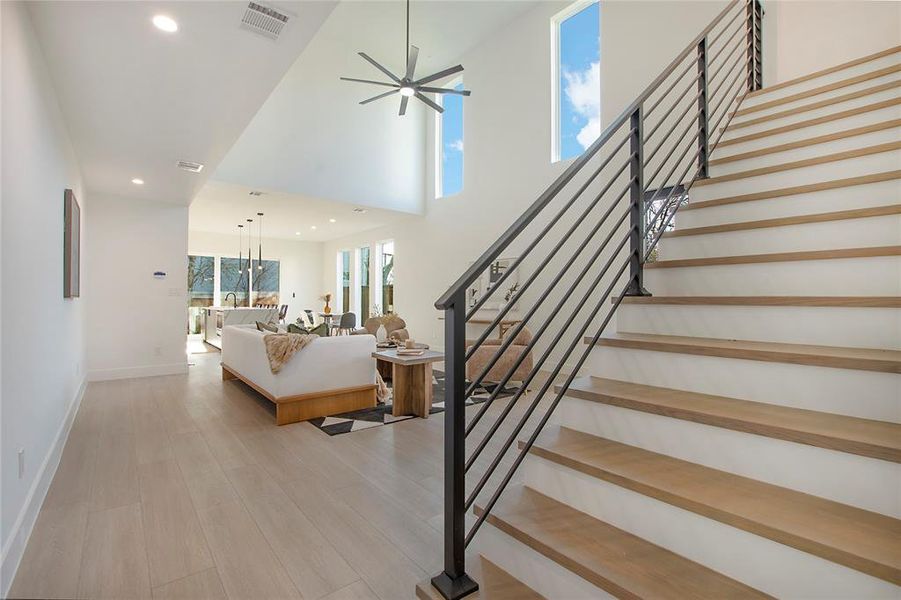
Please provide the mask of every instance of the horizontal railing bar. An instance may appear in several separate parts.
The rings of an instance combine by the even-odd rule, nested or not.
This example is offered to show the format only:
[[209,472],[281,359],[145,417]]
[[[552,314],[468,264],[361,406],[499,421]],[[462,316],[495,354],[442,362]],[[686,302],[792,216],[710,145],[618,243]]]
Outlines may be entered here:
[[[634,130],[630,129],[628,134],[624,138],[612,151],[586,182],[578,190],[545,228],[540,232],[507,270],[502,275],[493,288],[481,298],[466,315],[466,321],[470,320],[484,304],[495,290],[499,289],[510,274],[521,264],[524,259],[556,224],[565,212],[569,210],[579,197],[598,176],[630,138]],[[506,315],[513,303],[507,303],[502,309],[490,326],[485,329],[489,334],[498,324],[502,318]],[[521,295],[527,289],[528,285],[524,284],[517,293]],[[484,341],[483,337],[475,345],[479,345]]]
[[[496,469],[505,454],[537,406],[543,394],[556,376],[563,363],[568,358],[568,354],[560,360],[556,368],[556,372],[549,378],[524,414],[522,418],[503,444],[503,449],[497,454],[489,467],[476,485],[464,504],[465,510],[469,509]],[[584,306],[597,286],[608,272],[610,266],[616,258],[619,251],[623,248],[630,238],[634,228],[630,228],[626,237],[621,241],[613,252],[605,265],[583,296],[573,314],[577,314]],[[558,342],[565,334],[569,327],[562,327],[554,341],[544,352],[539,362],[530,373],[529,383],[556,347]],[[591,320],[599,309],[595,309],[574,341],[569,351],[578,343]],[[628,264],[627,260],[620,272],[614,279],[608,289],[608,293]],[[528,383],[524,382],[518,393],[527,387]],[[516,399],[511,399],[510,403],[515,403]]]
[[[659,165],[654,173],[650,178],[646,178],[647,186],[641,191],[644,193],[651,189],[653,182],[662,169],[669,161],[675,151],[686,141],[685,137],[691,129],[697,127],[696,121],[690,121],[680,134],[679,139],[672,147],[667,155]],[[675,170],[687,151],[687,148],[673,166],[673,170]],[[698,130],[694,135],[686,140],[694,143],[700,133]],[[649,202],[653,202],[656,198],[652,196]],[[666,178],[663,183],[664,188],[668,180]],[[702,111],[698,111],[695,114],[696,117]],[[659,184],[656,189],[660,189]]]
[[708,41],[707,48],[710,49],[717,43],[719,39],[735,22],[738,18],[745,15],[745,8],[743,5],[740,10],[735,13],[731,20],[724,24],[722,29]]
[[[468,545],[495,504],[538,437],[564,394],[568,389],[594,345],[587,347],[576,369],[569,375],[568,380],[555,400],[546,412],[516,458],[500,484],[464,539],[464,546]],[[530,406],[532,412],[548,389],[553,384],[565,361],[581,341],[592,320],[588,320],[582,327],[578,335],[568,349],[565,358],[560,360],[558,365]],[[612,308],[608,312],[599,329],[593,341],[596,342],[600,335],[606,327],[623,298],[628,285],[618,295]],[[626,262],[608,287],[605,293],[593,312],[596,313],[602,309],[619,277],[624,273],[629,263]]]
[[[733,63],[720,83],[708,97],[711,101],[728,81],[728,77],[734,73],[742,74],[742,69],[736,70],[736,68],[745,66],[745,61],[740,57]],[[734,76],[727,88],[727,92],[734,84],[735,80]],[[713,111],[709,113],[712,116],[718,108],[719,104]]]
[[[708,62],[709,66],[715,64],[720,55],[728,48],[738,34],[746,34],[746,30],[743,26],[739,26],[730,36],[726,41],[722,47],[714,54],[710,58]],[[712,43],[708,45],[708,50],[712,47]]]
[[[466,435],[468,436],[491,405],[512,374],[522,361],[520,360],[508,373],[505,378],[482,405],[474,417],[467,426]],[[604,214],[601,221],[595,231],[599,228],[608,217],[622,197],[630,188],[632,181],[631,179],[624,189],[610,205]],[[515,331],[508,334],[508,339],[515,339],[529,318],[524,318]],[[591,236],[587,236],[574,255],[581,254],[584,248],[590,240]],[[568,269],[568,264],[567,268],[562,270],[548,288],[552,288],[558,283],[562,276]],[[609,183],[606,188],[601,192],[593,203],[594,205],[605,194],[610,185]],[[533,338],[533,342],[542,336],[543,330],[540,330]],[[497,355],[503,354],[501,350],[498,350]],[[520,358],[524,358],[524,354]]]
[[647,157],[642,166],[648,166],[656,154],[662,147],[685,117],[688,112],[691,108],[697,109],[689,121],[689,125],[697,126],[697,115],[701,112],[697,107],[697,100],[704,91],[699,89],[689,104],[688,103],[680,116],[674,120],[673,124],[654,149]]
[[[729,64],[730,66],[726,74],[731,73],[732,68],[734,68],[735,62],[729,63],[729,62],[738,50],[747,51],[747,42],[736,45],[728,55],[724,58],[722,63],[716,71],[710,76],[708,78],[708,83],[715,81],[721,71]],[[711,60],[710,65],[715,64]],[[742,57],[740,56],[738,60],[741,61]]]
[[[688,92],[696,88],[697,81],[701,77],[702,73],[698,72],[692,80],[689,81],[686,87],[666,113],[661,117],[658,123],[654,126],[649,134],[644,138],[643,143],[647,143],[657,130],[665,123],[666,119],[678,105]],[[684,117],[684,114],[678,118],[677,121]],[[693,100],[697,100],[697,94]],[[647,118],[645,114],[645,121]]]
[[[523,329],[528,321],[548,296],[549,291],[556,285],[568,269],[568,264],[554,279],[552,283],[546,288],[539,299],[515,327],[509,332],[483,370],[467,387],[464,397],[468,397],[483,380]],[[626,187],[614,200],[597,225],[592,234],[600,229],[612,211],[628,190],[632,182],[631,177]],[[630,163],[628,162],[597,196],[593,202],[591,208],[599,202],[601,198]],[[590,240],[589,236],[574,256],[577,256]],[[581,224],[581,220],[574,222],[573,231]],[[467,351],[467,361],[473,353]]]
[[[602,245],[593,255],[575,281],[570,287],[553,312],[557,313],[582,281],[602,252],[618,227],[622,225],[632,210],[630,205],[612,228]],[[515,400],[511,400],[504,409],[468,459],[464,471],[467,473],[503,422],[515,404]],[[494,397],[503,388],[534,346],[538,339],[533,339],[531,343],[522,351],[516,364],[509,370],[504,379],[493,392]],[[542,334],[550,325],[552,320],[546,320],[541,329]],[[533,372],[538,370],[533,367]]]
[[739,1],[732,0],[657,77],[645,89],[601,134],[581,156],[577,158],[495,242],[450,287],[435,303],[435,307],[440,310],[448,309],[457,294],[468,288],[534,219],[560,191],[631,117],[631,116],[689,54],[696,51],[697,44],[709,33]]
[[697,63],[695,59],[691,59],[686,65],[682,72],[676,77],[672,81],[668,88],[660,96],[652,106],[644,111],[644,118],[646,121],[649,116],[659,105],[662,101],[668,98],[670,93],[677,84],[682,80],[685,75],[692,67],[696,67]]

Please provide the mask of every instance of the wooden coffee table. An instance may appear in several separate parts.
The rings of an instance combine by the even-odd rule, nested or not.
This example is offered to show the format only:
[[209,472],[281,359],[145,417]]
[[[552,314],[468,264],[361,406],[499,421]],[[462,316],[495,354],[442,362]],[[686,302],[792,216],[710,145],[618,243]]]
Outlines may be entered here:
[[393,403],[392,416],[414,415],[424,418],[428,417],[432,402],[432,363],[444,361],[444,353],[432,350],[426,350],[419,356],[398,356],[396,348],[377,351],[372,353],[372,357],[380,361],[391,363],[393,368]]

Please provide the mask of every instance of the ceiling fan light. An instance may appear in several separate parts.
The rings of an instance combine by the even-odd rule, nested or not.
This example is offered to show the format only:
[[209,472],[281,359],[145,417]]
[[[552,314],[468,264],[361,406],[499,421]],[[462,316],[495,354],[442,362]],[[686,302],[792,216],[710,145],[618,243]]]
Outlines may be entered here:
[[411,97],[415,95],[415,89],[412,87],[407,86],[404,86],[400,87],[400,94],[403,96],[407,97]]

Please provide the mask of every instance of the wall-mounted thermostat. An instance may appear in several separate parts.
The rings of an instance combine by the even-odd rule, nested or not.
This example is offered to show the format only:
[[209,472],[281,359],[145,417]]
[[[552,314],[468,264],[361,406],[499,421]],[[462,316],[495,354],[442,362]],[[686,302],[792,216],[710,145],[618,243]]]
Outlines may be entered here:
[[153,273],[153,276],[158,279],[163,279],[167,276],[166,272],[161,271],[157,271]]

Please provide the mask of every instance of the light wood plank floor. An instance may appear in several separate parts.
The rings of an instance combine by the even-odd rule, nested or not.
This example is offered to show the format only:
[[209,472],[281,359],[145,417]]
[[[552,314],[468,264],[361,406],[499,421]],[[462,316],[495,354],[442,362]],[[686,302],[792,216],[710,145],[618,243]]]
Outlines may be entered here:
[[[12,588],[11,598],[241,598],[369,599],[392,600],[413,598],[416,583],[441,570],[443,416],[439,415],[332,437],[305,423],[276,427],[272,405],[240,382],[221,382],[218,353],[194,354],[188,375],[92,383],[88,388]],[[508,419],[469,474],[469,488],[478,480],[535,395],[533,391],[517,401]],[[498,400],[471,438],[476,442],[506,404]],[[527,435],[541,414],[545,399],[524,430]],[[500,465],[509,466],[516,451],[515,444]],[[499,471],[486,487],[484,498],[503,473]]]

